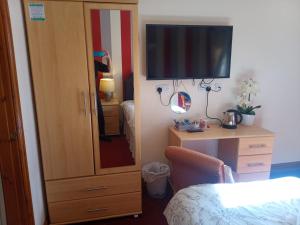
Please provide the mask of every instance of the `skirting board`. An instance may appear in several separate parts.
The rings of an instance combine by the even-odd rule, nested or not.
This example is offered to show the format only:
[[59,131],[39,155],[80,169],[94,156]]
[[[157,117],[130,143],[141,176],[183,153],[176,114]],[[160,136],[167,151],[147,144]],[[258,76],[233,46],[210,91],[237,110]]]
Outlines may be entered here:
[[295,176],[300,177],[300,161],[296,162],[293,162],[277,164],[273,164],[271,168],[271,178],[276,178],[286,176]]

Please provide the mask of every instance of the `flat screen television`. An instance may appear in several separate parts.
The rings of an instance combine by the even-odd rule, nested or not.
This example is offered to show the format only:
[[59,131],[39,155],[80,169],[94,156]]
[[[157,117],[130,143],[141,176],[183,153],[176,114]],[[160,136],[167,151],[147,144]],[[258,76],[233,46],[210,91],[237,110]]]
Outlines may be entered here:
[[146,24],[146,46],[147,80],[160,80],[193,79],[229,78],[230,74],[232,39],[233,26],[218,26],[196,25],[173,25],[151,24]]

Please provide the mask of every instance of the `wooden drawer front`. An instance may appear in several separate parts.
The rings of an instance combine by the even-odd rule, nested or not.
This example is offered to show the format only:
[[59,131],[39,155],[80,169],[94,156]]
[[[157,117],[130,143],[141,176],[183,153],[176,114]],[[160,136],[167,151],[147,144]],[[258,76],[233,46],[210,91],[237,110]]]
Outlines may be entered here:
[[119,119],[119,117],[105,117],[105,130],[107,135],[113,135],[120,134]]
[[69,200],[80,199],[101,196],[117,194],[141,191],[141,177],[140,172],[132,172],[130,173],[125,173],[109,175],[98,176],[83,178],[72,179],[56,181],[50,181],[46,182],[46,186],[47,198],[48,202],[53,202]]
[[237,172],[240,173],[248,173],[259,172],[270,171],[271,166],[272,156],[271,154],[266,154],[268,155],[264,155],[246,156],[240,156],[238,159]]
[[272,152],[274,138],[272,137],[260,137],[256,138],[240,138],[239,147],[239,155],[248,155],[267,154],[271,154]]
[[119,113],[119,106],[103,106],[103,113],[105,117],[114,117],[114,116],[118,117]]
[[237,182],[247,182],[261,180],[265,180],[269,179],[270,175],[270,172],[261,172],[259,173],[248,173],[242,174],[244,173],[238,174],[234,174],[233,172],[234,180]]
[[101,197],[86,199],[69,201],[65,202],[49,203],[48,207],[49,211],[50,223],[62,223],[89,220],[89,219],[104,218],[132,214],[137,214],[141,212],[141,192],[132,193],[119,195]]

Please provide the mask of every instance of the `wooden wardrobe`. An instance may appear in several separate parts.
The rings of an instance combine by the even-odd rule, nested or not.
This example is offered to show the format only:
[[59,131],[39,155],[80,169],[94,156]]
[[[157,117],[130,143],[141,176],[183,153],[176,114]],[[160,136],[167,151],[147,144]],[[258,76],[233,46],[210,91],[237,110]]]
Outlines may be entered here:
[[[114,217],[128,215],[139,215],[142,211],[141,205],[140,138],[140,101],[138,81],[138,4],[137,0],[88,0],[39,0],[24,0],[24,10],[25,14],[30,57],[41,153],[50,224],[63,224]],[[103,146],[109,146],[109,141],[101,144],[99,127],[103,126],[99,121],[97,99],[98,94],[97,83],[97,70],[95,75],[95,49],[96,43],[94,35],[96,29],[103,31],[107,24],[98,29],[99,23],[93,24],[93,13],[101,19],[108,21],[111,33],[105,31],[105,35],[112,39],[117,37],[113,31],[128,35],[130,46],[131,62],[131,71],[134,79],[134,129],[130,131],[133,132],[134,148],[132,155],[133,163],[126,165],[104,166],[103,157],[106,153],[113,154],[114,148],[106,147],[105,154],[101,153]],[[112,53],[112,62],[117,70],[123,66],[116,51],[123,44],[120,54],[125,54],[123,49],[129,46],[111,39],[110,46]],[[123,13],[131,23],[119,31],[121,22],[115,16],[122,18]],[[114,74],[116,82],[125,72],[124,67],[122,73],[121,69]],[[121,105],[116,105],[115,111],[119,109],[122,114]],[[125,139],[125,135],[111,138]],[[104,40],[103,36],[98,38]]]

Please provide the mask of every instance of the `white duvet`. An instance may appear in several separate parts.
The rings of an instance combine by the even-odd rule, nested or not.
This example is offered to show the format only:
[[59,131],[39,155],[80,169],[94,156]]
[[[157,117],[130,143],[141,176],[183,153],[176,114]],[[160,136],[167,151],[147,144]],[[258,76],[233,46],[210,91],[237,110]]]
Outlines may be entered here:
[[131,129],[134,130],[135,118],[135,112],[134,101],[132,100],[128,100],[123,102],[122,101],[121,106],[122,106],[125,118]]
[[260,181],[230,184],[209,184],[192,186],[181,190],[172,198],[164,212],[169,225],[300,225],[300,179],[291,177],[283,178],[265,181]]
[[130,150],[132,154],[132,157],[135,158],[135,112],[134,101],[132,100],[128,100],[123,102],[122,101],[121,105],[123,112],[123,117],[125,120],[123,124],[124,124],[124,132],[129,143]]

